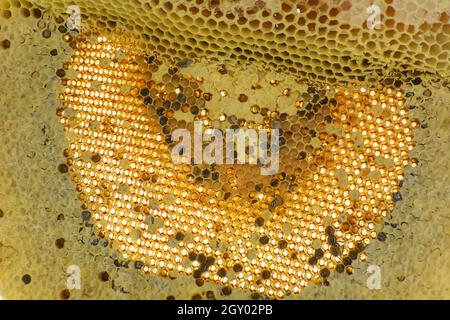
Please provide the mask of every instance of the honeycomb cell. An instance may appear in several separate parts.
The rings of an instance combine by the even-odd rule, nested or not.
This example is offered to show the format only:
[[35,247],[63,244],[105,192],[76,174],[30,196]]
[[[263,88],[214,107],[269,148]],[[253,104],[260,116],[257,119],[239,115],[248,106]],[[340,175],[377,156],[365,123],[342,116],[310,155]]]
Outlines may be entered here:
[[[258,125],[272,129],[282,127],[280,173],[271,177],[257,178],[256,166],[195,166],[186,174],[185,166],[173,164],[169,155],[171,126],[166,126],[169,117],[173,117],[172,101],[188,104],[194,117],[210,125],[207,109],[200,110],[196,99],[191,100],[194,92],[189,86],[192,75],[184,74],[176,68],[170,68],[160,82],[142,77],[150,67],[138,54],[113,36],[96,35],[94,41],[75,39],[75,53],[65,69],[76,73],[75,78],[63,80],[65,88],[61,97],[64,107],[60,117],[69,142],[67,158],[80,198],[94,215],[95,226],[126,258],[141,263],[143,272],[164,274],[173,270],[224,285],[224,294],[233,288],[241,288],[267,295],[282,298],[286,293],[298,292],[311,281],[325,281],[333,269],[349,256],[356,260],[359,252],[353,249],[358,246],[362,249],[377,236],[376,228],[393,209],[405,166],[411,162],[409,155],[414,143],[412,126],[417,124],[408,117],[403,91],[380,85],[373,89],[350,90],[343,88],[321,91],[311,86],[307,91],[312,99],[287,123],[288,114],[265,110],[263,120]],[[304,151],[297,152],[284,137],[285,133],[301,132],[296,141],[303,141]],[[243,118],[231,121],[245,127],[252,127],[253,123]],[[193,83],[200,93],[207,80],[198,79]],[[178,264],[190,255],[201,257],[185,265]],[[240,103],[248,103],[249,96],[240,92],[238,99]],[[115,63],[117,50],[124,52],[121,61]],[[281,90],[283,96],[290,96],[290,88]],[[101,55],[112,60],[102,65]],[[252,106],[252,113],[259,111],[258,106]],[[209,109],[209,98],[202,104]],[[324,124],[324,113],[331,118]],[[155,218],[162,222],[155,229]],[[217,247],[218,242],[226,247],[222,250]],[[93,89],[92,81],[101,82]],[[211,176],[218,183],[210,183]],[[254,258],[247,258],[250,250]],[[99,123],[93,128],[92,121]],[[83,157],[87,152],[93,156]]]

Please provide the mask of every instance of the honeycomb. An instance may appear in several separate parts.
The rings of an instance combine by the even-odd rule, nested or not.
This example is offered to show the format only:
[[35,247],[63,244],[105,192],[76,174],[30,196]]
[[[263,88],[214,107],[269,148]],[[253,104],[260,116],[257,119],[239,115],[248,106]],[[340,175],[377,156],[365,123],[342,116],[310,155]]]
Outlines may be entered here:
[[[7,298],[168,298],[208,299],[223,298],[448,298],[448,210],[445,196],[448,192],[447,150],[449,117],[448,66],[449,41],[448,2],[373,1],[158,1],[76,2],[81,10],[81,30],[70,30],[71,18],[66,1],[2,1],[0,27],[1,55],[5,71],[1,76],[8,85],[0,90],[3,152],[0,157],[0,296]],[[176,164],[171,157],[175,144],[171,134],[178,128],[193,132],[196,120],[207,129],[278,129],[280,164],[277,174],[260,176],[260,165]],[[368,266],[381,266],[384,286],[373,291],[366,282]],[[68,266],[81,269],[83,287],[76,289],[67,287]],[[380,26],[370,30],[366,9],[375,3],[381,11]]]
[[[276,67],[282,66],[296,74],[313,79],[333,81],[337,78],[355,80],[373,72],[381,71],[385,73],[397,68],[436,73],[444,77],[449,75],[449,53],[450,48],[449,31],[450,4],[444,0],[430,0],[421,2],[412,0],[360,1],[339,0],[333,1],[318,0],[258,1],[210,0],[182,1],[169,1],[157,0],[132,2],[101,0],[92,5],[92,1],[76,1],[82,13],[87,12],[97,24],[110,28],[119,25],[136,34],[150,50],[158,50],[164,57],[173,58],[212,56],[228,58],[239,58],[249,61],[262,61]],[[377,29],[376,22],[368,23],[368,17],[377,17],[365,12],[374,3],[379,7],[381,29]],[[60,12],[65,12],[71,1],[47,1],[35,1],[42,5],[50,5]]]

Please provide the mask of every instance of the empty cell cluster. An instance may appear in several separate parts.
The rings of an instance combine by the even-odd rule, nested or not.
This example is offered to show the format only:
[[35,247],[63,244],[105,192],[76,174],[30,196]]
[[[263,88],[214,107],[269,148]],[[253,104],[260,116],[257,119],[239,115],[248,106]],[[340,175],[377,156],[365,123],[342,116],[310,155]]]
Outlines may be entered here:
[[[368,0],[362,1],[340,0],[336,1],[314,0],[256,1],[206,0],[176,1],[162,0],[136,1],[132,2],[99,0],[94,4],[90,1],[77,1],[82,13],[87,11],[98,26],[107,28],[122,27],[143,40],[144,45],[157,50],[167,57],[192,57],[210,55],[226,58],[238,58],[251,61],[258,61],[289,70],[296,74],[320,80],[354,80],[371,72],[393,67],[437,72],[442,75],[448,75],[450,42],[449,5],[446,1],[385,0],[374,3]],[[42,1],[43,6],[51,4],[55,11],[64,12],[71,1]]]

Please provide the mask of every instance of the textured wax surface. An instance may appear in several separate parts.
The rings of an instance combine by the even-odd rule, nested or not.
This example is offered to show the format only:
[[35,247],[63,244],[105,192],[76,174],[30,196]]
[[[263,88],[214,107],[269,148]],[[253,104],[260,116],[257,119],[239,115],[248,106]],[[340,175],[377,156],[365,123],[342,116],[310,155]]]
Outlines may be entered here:
[[[82,202],[71,178],[73,171],[65,172],[63,151],[71,137],[66,137],[60,123],[60,94],[64,89],[59,71],[75,51],[63,38],[54,14],[44,12],[43,16],[35,18],[36,12],[26,3],[3,1],[0,35],[2,66],[1,112],[0,195],[0,295],[6,298],[168,298],[250,298],[250,292],[233,288],[231,294],[220,285],[171,272],[163,277],[137,271],[134,262],[127,262],[106,239],[98,239],[90,220],[83,216]],[[419,70],[405,76],[402,86],[410,118],[420,120],[421,126],[413,131],[416,145],[410,155],[420,162],[416,168],[407,167],[401,192],[402,200],[397,202],[391,218],[376,231],[383,232],[382,241],[373,240],[365,250],[367,262],[354,261],[349,275],[332,272],[328,278],[329,285],[311,283],[298,295],[288,296],[296,298],[449,298],[448,261],[449,224],[447,151],[449,122],[448,59],[435,58],[448,55],[448,21],[446,26],[437,23],[434,31],[424,30],[429,47],[419,44],[425,51],[414,60],[418,51],[413,41],[408,42],[415,54],[408,54],[408,46],[402,46],[403,54],[381,56],[369,48],[371,63],[363,73],[361,67],[346,68],[345,51],[340,49],[335,61],[340,67],[331,65],[328,77],[339,81],[348,80],[377,68],[377,63],[393,68],[405,62],[405,70]],[[163,18],[168,10],[147,9],[153,19],[136,18],[136,4],[117,3],[124,6],[114,14],[112,5],[105,11],[100,2],[85,8],[78,3],[89,14],[108,13],[108,19],[133,26],[135,35],[148,33],[149,39],[143,37],[139,42],[148,45],[143,51],[157,52],[163,61],[166,55],[174,59],[179,56],[188,56],[195,61],[182,72],[206,79],[202,90],[212,94],[210,118],[220,118],[222,111],[256,122],[264,120],[264,114],[250,112],[252,105],[266,104],[270,112],[295,114],[304,108],[296,106],[296,100],[313,100],[315,94],[305,95],[310,85],[299,83],[289,70],[284,73],[275,72],[270,68],[261,69],[258,63],[271,58],[245,53],[257,60],[254,64],[238,63],[232,57],[233,48],[228,43],[244,50],[244,45],[232,37],[242,37],[246,32],[230,31],[230,37],[220,36],[224,43],[208,40],[218,58],[212,62],[195,58],[209,52],[201,42],[203,32],[214,32],[215,28],[183,29],[183,22],[172,26]],[[319,45],[309,38],[315,53],[301,54],[302,65],[295,64],[296,71],[325,75],[318,68],[334,60],[333,46]],[[81,272],[81,290],[66,290],[67,269],[68,265],[79,265]],[[282,57],[284,51],[296,63],[295,56],[302,47],[283,49],[269,40],[270,32],[261,36],[274,57]],[[379,265],[382,277],[380,290],[369,290],[366,285],[368,265]],[[371,75],[387,87],[394,85],[387,73],[378,76],[376,72]],[[158,32],[153,20],[161,24],[161,32],[157,33],[161,48],[154,51],[155,39],[150,32]],[[189,112],[181,112],[174,117],[188,122],[196,118]],[[183,53],[167,51],[183,43],[184,38],[193,48],[183,47]],[[350,60],[361,58],[356,50],[350,50]],[[175,41],[171,33],[178,30],[184,36]],[[277,60],[278,68],[290,64],[284,60]],[[67,67],[63,78],[75,76]],[[192,13],[180,20],[191,21],[196,14]],[[54,6],[54,12],[64,12],[64,6]],[[258,34],[248,31],[248,38],[258,39]],[[322,54],[311,63],[306,62],[318,52]],[[412,22],[400,16],[397,21],[407,24]],[[383,44],[392,49],[394,39]],[[443,41],[437,48],[431,49],[435,41]],[[243,92],[249,101],[238,101]],[[311,36],[317,37],[319,30],[312,29]],[[193,20],[200,27],[207,22]],[[284,94],[285,88],[290,88],[291,95]],[[380,37],[378,44],[390,37]],[[257,83],[264,89],[253,89]],[[148,24],[148,32],[140,30]],[[227,73],[221,72],[225,62]],[[416,32],[407,32],[413,39]],[[222,61],[218,52],[227,57]],[[394,38],[401,34],[394,31]]]
[[[94,3],[90,1],[77,1],[82,13],[87,13],[99,17],[97,24],[108,26],[122,25],[128,30],[136,34],[151,48],[156,48],[166,56],[177,57],[205,55],[209,56],[232,57],[269,62],[278,66],[284,66],[302,75],[318,79],[335,78],[353,79],[374,70],[388,70],[402,66],[445,76],[449,74],[449,1],[433,1],[391,0],[373,2],[380,8],[382,28],[376,29],[376,22],[366,22],[368,15],[366,11],[373,1],[324,0],[284,1],[256,1],[251,6],[248,1],[180,1],[151,0],[147,1],[118,1],[101,0]],[[71,1],[36,1],[43,5],[51,4],[61,12],[65,12]],[[375,29],[368,29],[368,24],[373,25]]]

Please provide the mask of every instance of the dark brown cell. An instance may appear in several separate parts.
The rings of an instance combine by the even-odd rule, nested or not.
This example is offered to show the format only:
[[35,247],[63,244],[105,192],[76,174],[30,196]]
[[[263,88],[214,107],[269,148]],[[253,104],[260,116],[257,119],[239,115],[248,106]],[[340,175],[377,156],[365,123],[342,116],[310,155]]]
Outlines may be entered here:
[[330,245],[334,246],[338,246],[338,243],[336,237],[335,238],[334,234],[331,234],[329,235],[327,240]]
[[418,77],[417,77],[411,81],[413,83],[411,84],[418,85],[422,83],[422,79]]
[[101,159],[100,155],[96,154],[92,155],[91,159],[94,163],[98,163]]
[[310,265],[314,265],[317,264],[317,259],[316,257],[313,257],[309,258],[308,262]]
[[60,249],[64,248],[65,240],[66,239],[60,238],[56,240],[55,243],[56,247]]
[[252,300],[259,300],[260,298],[260,294],[256,292],[253,292],[250,297],[251,297]]
[[197,254],[194,252],[189,252],[189,258],[191,261],[195,261],[197,258]]
[[56,71],[56,75],[61,78],[63,78],[66,74],[65,70],[63,69],[59,69]]
[[47,29],[42,32],[42,36],[47,39],[48,37],[49,39],[51,35],[51,31]]
[[148,96],[150,92],[148,88],[146,87],[142,88],[140,91],[140,95],[144,97]]
[[193,295],[191,299],[194,300],[202,300],[202,296],[200,294],[196,294],[194,295]]
[[227,273],[226,269],[225,268],[221,268],[217,271],[217,275],[221,277],[225,277]]
[[64,26],[62,25],[58,27],[58,31],[63,34],[65,34],[67,32],[67,28]]
[[11,44],[10,40],[6,39],[5,38],[2,42],[2,48],[5,49],[9,49],[11,45]]
[[177,232],[175,235],[175,239],[178,241],[182,241],[184,238],[184,234],[181,232]]
[[259,217],[255,219],[255,224],[256,226],[261,227],[264,225],[264,218],[260,217]]
[[306,152],[302,151],[298,154],[298,159],[301,160],[305,159],[307,155]]
[[211,101],[212,97],[212,94],[210,93],[205,93],[204,92],[203,97],[206,101]]
[[240,94],[239,97],[239,101],[243,103],[243,102],[247,102],[248,100],[248,96],[244,94]]
[[36,18],[40,18],[42,15],[42,13],[40,9],[38,8],[33,8],[32,13],[33,11],[33,16]]
[[384,242],[385,241],[387,237],[386,233],[382,232],[380,232],[379,234],[378,232],[377,239],[382,242]]
[[345,266],[342,264],[338,264],[336,267],[336,271],[339,273],[343,273],[345,270]]
[[67,289],[63,289],[65,290],[62,290],[60,294],[60,298],[63,300],[68,300],[70,297],[70,291]]
[[211,256],[207,257],[205,263],[207,267],[208,265],[208,267],[213,265],[215,261],[215,258]]
[[339,256],[340,252],[340,251],[339,247],[335,246],[332,246],[331,249],[331,254],[336,257]]
[[206,255],[202,253],[200,253],[197,257],[197,261],[201,263],[205,263],[207,258],[206,259]]
[[108,272],[104,271],[99,274],[99,279],[103,282],[107,282],[109,280],[109,276]]
[[195,281],[196,285],[200,287],[204,285],[204,280],[202,279],[198,279]]
[[222,288],[222,293],[225,295],[230,295],[232,292],[232,288],[230,286],[226,286]]
[[218,69],[219,73],[222,74],[227,74],[227,69],[225,64],[221,64]]
[[322,249],[319,249],[315,250],[315,258],[317,259],[321,259],[324,255],[324,253]]
[[364,251],[365,247],[363,243],[359,242],[357,243],[355,248],[357,252],[361,252]]
[[193,276],[195,279],[199,279],[201,277],[202,271],[199,269],[197,269],[193,271]]
[[233,267],[233,271],[236,272],[240,272],[244,269],[243,268],[241,264],[235,264]]
[[269,279],[271,275],[270,271],[268,270],[263,270],[261,273],[261,278],[267,280],[265,279]]
[[326,278],[330,275],[330,273],[329,269],[325,268],[324,268],[320,270],[320,273],[321,277]]
[[343,259],[343,264],[344,266],[348,266],[352,264],[352,259],[348,257],[347,257]]
[[68,167],[67,165],[63,163],[62,165],[61,163],[58,167],[58,171],[61,173],[67,173],[68,171]]
[[23,274],[22,280],[25,285],[28,285],[31,281],[31,276],[29,274],[25,274],[24,276]]
[[207,291],[206,296],[207,298],[211,300],[215,299],[215,295],[213,291]]
[[284,249],[287,248],[288,243],[287,242],[286,240],[280,240],[278,243],[278,245],[280,249]]
[[55,18],[55,22],[58,24],[62,24],[64,22],[64,18],[60,16],[59,16]]
[[261,236],[259,240],[260,244],[261,244],[265,245],[269,243],[269,237],[265,235],[264,235],[262,236]]

